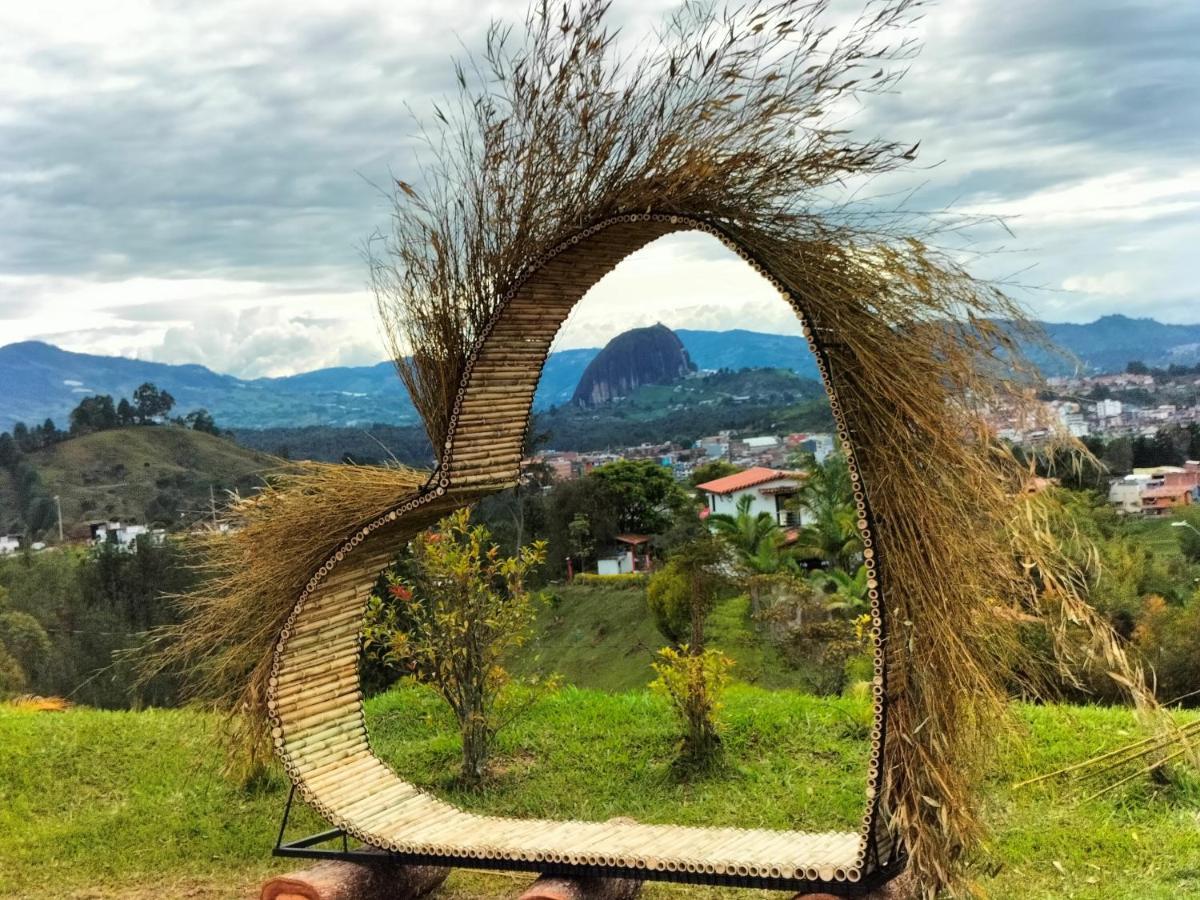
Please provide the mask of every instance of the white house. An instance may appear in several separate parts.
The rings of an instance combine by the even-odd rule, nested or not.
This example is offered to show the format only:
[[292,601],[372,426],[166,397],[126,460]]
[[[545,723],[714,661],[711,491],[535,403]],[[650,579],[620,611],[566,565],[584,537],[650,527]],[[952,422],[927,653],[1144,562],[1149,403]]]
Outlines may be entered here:
[[754,516],[761,512],[769,513],[780,525],[802,525],[806,523],[801,510],[792,511],[788,509],[788,503],[797,493],[800,480],[805,477],[804,473],[779,470],[757,466],[742,472],[716,479],[696,486],[706,495],[709,514],[724,514],[736,516],[740,499],[748,495],[751,499],[750,512]]
[[1146,475],[1131,474],[1118,479],[1114,479],[1110,484],[1108,500],[1120,513],[1134,515],[1142,513],[1142,495],[1150,481],[1150,477]]
[[21,544],[19,536],[13,535],[0,535],[0,556],[18,552],[20,549]]
[[165,538],[165,529],[150,529],[147,525],[131,524],[124,525],[118,521],[93,523],[89,526],[94,544],[114,543],[123,550],[136,551],[138,537],[147,536],[155,545],[162,544]]

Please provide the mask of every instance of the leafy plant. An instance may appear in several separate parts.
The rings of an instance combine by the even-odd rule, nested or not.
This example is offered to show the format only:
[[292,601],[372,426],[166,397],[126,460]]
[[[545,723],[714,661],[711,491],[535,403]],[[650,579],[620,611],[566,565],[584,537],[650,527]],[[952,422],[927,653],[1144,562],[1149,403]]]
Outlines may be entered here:
[[457,720],[462,740],[462,781],[471,786],[483,781],[497,732],[513,718],[514,711],[502,709],[502,693],[510,678],[502,662],[530,636],[535,617],[535,596],[526,587],[526,577],[546,559],[544,541],[521,548],[514,557],[502,557],[486,526],[470,524],[470,509],[462,509],[446,517],[434,528],[418,536],[411,544],[411,562],[402,573],[389,573],[386,598],[373,597],[366,635],[368,652],[430,684],[451,709]]
[[677,650],[669,647],[661,649],[653,668],[658,677],[649,687],[666,696],[685,728],[680,762],[686,766],[705,767],[715,759],[720,746],[720,738],[717,717],[721,707],[720,695],[728,684],[734,661],[719,650],[708,649],[696,654],[686,643]]

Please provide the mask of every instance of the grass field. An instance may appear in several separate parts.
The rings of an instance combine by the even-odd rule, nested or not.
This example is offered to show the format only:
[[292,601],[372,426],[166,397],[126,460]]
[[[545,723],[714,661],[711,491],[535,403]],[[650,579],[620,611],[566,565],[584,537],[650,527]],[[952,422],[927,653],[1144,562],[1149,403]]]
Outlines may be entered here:
[[[622,691],[646,686],[655,676],[650,666],[657,651],[666,644],[647,611],[644,592],[640,587],[555,586],[558,601],[541,609],[535,631],[536,637],[523,651],[512,667],[521,674],[559,674],[567,684],[605,691]],[[802,674],[787,669],[776,650],[747,627],[749,600],[744,595],[719,602],[706,624],[709,645],[723,649],[735,662],[734,676],[740,681],[767,688],[803,688]]]
[[[403,688],[369,701],[368,716],[375,745],[408,776],[472,808],[500,813],[606,818],[621,812],[644,820],[766,825],[848,822],[858,815],[864,708],[852,699],[832,700],[742,686],[731,691],[724,714],[730,765],[718,775],[692,782],[677,781],[670,767],[674,738],[663,702],[641,690],[612,694],[567,688],[543,700],[502,739],[495,777],[480,794],[465,795],[450,786],[458,749],[451,724],[437,700],[420,688]],[[224,778],[215,718],[188,711],[30,713],[0,710],[0,896],[29,898],[186,896],[192,898],[249,898],[266,873],[295,867],[268,857],[286,791],[281,779],[268,777],[246,788]],[[1073,707],[1017,707],[1015,719],[1029,740],[1009,743],[996,761],[987,796],[987,816],[994,834],[987,850],[973,865],[977,880],[993,899],[1155,900],[1200,897],[1200,792],[1193,784],[1158,786],[1144,780],[1105,797],[1087,801],[1077,789],[1051,784],[1014,790],[1013,783],[1128,741],[1134,734],[1131,716],[1121,710]],[[456,872],[441,895],[452,900],[514,897],[530,877]],[[645,894],[651,898],[753,897],[757,894],[654,885]],[[318,827],[314,816],[301,814],[295,833]]]

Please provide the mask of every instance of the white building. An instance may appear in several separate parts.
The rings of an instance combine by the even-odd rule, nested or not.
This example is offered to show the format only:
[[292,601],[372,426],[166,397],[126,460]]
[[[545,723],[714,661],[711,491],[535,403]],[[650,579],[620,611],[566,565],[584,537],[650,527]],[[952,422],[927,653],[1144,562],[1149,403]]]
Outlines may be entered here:
[[165,539],[165,529],[150,529],[147,525],[133,524],[123,524],[118,521],[105,522],[93,523],[89,526],[94,544],[99,545],[106,543],[112,543],[124,550],[131,551],[136,551],[138,537],[146,536],[156,545],[162,544]]
[[1108,500],[1121,514],[1139,515],[1142,511],[1142,495],[1152,478],[1147,474],[1131,474],[1121,478],[1111,481]]
[[819,464],[824,462],[826,458],[834,452],[835,446],[834,435],[826,433],[806,433],[789,435],[788,440],[789,445],[806,452],[813,454],[815,461]]
[[18,552],[21,545],[20,537],[15,535],[0,535],[0,556]]
[[765,511],[781,525],[801,525],[806,523],[802,512],[789,510],[788,503],[797,493],[800,480],[804,477],[804,473],[785,471],[756,466],[742,472],[716,479],[696,486],[706,495],[709,514],[737,515],[739,502],[742,497],[750,496],[750,512],[753,516]]

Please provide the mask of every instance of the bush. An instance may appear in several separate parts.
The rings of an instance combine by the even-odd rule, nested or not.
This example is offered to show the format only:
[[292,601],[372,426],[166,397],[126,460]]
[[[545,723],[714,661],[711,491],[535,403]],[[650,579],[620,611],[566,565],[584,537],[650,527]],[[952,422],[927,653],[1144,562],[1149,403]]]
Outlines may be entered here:
[[1166,702],[1184,698],[1189,705],[1195,705],[1200,698],[1197,694],[1200,690],[1200,594],[1196,594],[1186,606],[1172,606],[1157,596],[1147,597],[1144,602],[1144,610],[1133,636],[1133,641],[1146,663],[1153,668],[1159,700]]
[[690,629],[691,604],[692,600],[690,586],[679,566],[669,562],[649,579],[646,594],[647,606],[661,635],[674,646],[680,646],[686,639]]
[[31,680],[37,678],[42,668],[47,666],[52,649],[51,643],[45,631],[36,618],[26,612],[10,611],[0,612],[0,647],[19,667],[25,678]]
[[710,649],[694,655],[685,644],[679,650],[664,648],[659,651],[659,660],[652,665],[658,677],[651,685],[651,689],[666,696],[686,729],[679,761],[689,767],[706,767],[716,758],[720,743],[717,715],[721,707],[720,696],[729,683],[733,660],[718,650]]
[[632,589],[644,587],[652,579],[645,572],[610,575],[603,575],[592,573],[582,573],[574,576],[572,584],[587,586],[599,586],[623,589]]
[[485,526],[470,524],[470,509],[462,509],[441,520],[435,528],[415,538],[402,574],[390,573],[385,598],[372,598],[365,633],[368,653],[399,669],[409,671],[435,689],[455,714],[462,738],[463,782],[476,786],[485,776],[492,746],[501,725],[512,721],[512,715],[500,715],[498,705],[509,676],[501,663],[530,637],[535,617],[535,596],[525,588],[525,578],[546,559],[544,542],[521,548],[515,557],[503,558]]

